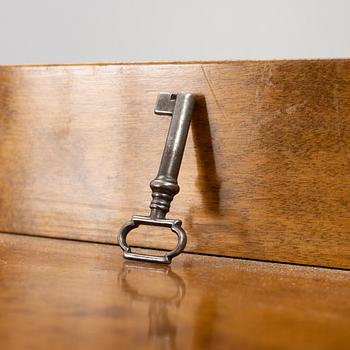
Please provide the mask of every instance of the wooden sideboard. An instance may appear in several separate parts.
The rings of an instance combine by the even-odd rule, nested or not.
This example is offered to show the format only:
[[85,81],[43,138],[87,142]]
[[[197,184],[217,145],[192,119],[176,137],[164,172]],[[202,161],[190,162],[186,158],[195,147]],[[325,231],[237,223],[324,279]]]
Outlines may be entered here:
[[348,350],[350,342],[350,277],[348,271],[204,256],[185,253],[174,259],[171,266],[125,261],[115,246],[72,241],[4,234],[0,234],[1,274],[0,297],[0,348],[8,350],[36,349],[69,350],[73,349],[96,350],[135,349],[170,350],[237,349],[334,350]]
[[[350,241],[350,59],[332,60],[248,61],[30,66],[0,66],[0,314],[0,347],[6,349],[113,349],[123,346],[130,349],[146,348],[177,349],[349,349],[350,340]],[[147,214],[151,194],[148,184],[156,175],[169,123],[168,117],[153,115],[157,94],[162,91],[174,93],[184,91],[196,94],[196,106],[179,178],[180,192],[173,201],[169,216],[181,219],[188,234],[186,253],[174,260],[171,267],[123,262],[117,243],[118,229],[134,214]],[[141,229],[130,235],[130,244],[143,249],[170,249],[176,244],[175,237],[165,231]]]

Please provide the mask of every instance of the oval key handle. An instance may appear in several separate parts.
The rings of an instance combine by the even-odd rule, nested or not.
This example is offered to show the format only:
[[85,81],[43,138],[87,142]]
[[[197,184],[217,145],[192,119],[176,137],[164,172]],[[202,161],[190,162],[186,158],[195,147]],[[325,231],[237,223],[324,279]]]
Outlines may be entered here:
[[[180,254],[186,246],[187,238],[186,234],[181,225],[181,220],[175,219],[166,219],[166,215],[170,208],[170,204],[174,197],[180,190],[177,180],[183,156],[193,110],[195,101],[193,94],[183,92],[178,94],[160,93],[158,96],[155,109],[155,114],[166,115],[171,115],[171,121],[157,177],[151,181],[150,185],[152,192],[152,199],[150,205],[151,213],[147,216],[143,216],[135,215],[120,229],[118,238],[120,247],[124,252],[124,257],[130,259],[170,264],[172,258]],[[127,243],[126,238],[129,232],[140,225],[161,226],[170,228],[178,236],[178,244],[174,249],[161,256],[133,253]]]
[[[178,255],[182,252],[186,245],[187,241],[187,237],[185,231],[181,228],[182,220],[166,219],[151,219],[150,217],[142,216],[135,216],[121,228],[119,236],[119,243],[121,247],[124,251],[124,257],[130,259],[153,262],[156,262],[169,264],[172,258]],[[158,256],[135,253],[131,252],[131,248],[126,244],[126,238],[129,232],[141,225],[160,226],[169,228],[176,234],[178,238],[178,242],[177,246],[172,251],[166,252],[164,256]]]

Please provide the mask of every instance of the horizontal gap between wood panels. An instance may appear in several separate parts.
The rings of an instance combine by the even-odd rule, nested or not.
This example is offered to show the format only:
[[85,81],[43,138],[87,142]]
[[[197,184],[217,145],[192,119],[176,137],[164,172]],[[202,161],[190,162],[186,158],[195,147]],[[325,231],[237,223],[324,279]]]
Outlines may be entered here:
[[[227,259],[238,260],[276,264],[317,268],[346,271],[350,271],[348,268],[336,267],[319,265],[311,264],[306,264],[290,262],[278,261],[259,259],[255,259],[251,258],[236,256],[230,256],[217,254],[194,252],[190,251],[186,251],[181,254],[186,254],[202,256],[221,258]],[[18,236],[37,238],[59,240],[86,243],[98,244],[112,246],[120,246],[116,243],[104,242],[90,240],[76,239],[64,237],[55,237],[36,234],[5,231],[1,230],[0,233],[5,234],[10,234]],[[163,252],[168,250],[163,249],[147,248],[140,246],[130,246],[133,248],[138,248],[146,250],[155,251],[159,251]]]

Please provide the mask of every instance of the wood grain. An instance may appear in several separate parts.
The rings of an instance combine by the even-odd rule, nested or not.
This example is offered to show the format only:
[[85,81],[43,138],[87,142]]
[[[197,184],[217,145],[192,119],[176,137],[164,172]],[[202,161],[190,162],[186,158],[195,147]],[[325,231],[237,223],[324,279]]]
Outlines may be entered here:
[[174,261],[171,268],[155,264],[125,262],[117,246],[0,234],[0,347],[7,350],[26,349],[171,349],[300,349],[328,349],[347,350],[350,345],[350,273],[346,271],[258,262],[184,254]]
[[[182,218],[189,237],[187,251],[265,260],[350,268],[350,84],[350,60],[310,60],[306,61],[273,61],[178,64],[50,66],[0,67],[0,230],[103,242],[116,243],[118,228],[134,214],[147,214],[150,197],[149,183],[156,175],[169,123],[168,118],[152,115],[158,91],[189,91],[199,95],[179,180],[181,191],[174,201],[169,217]],[[172,248],[175,240],[171,235],[144,231],[131,237],[131,244],[148,247]]]

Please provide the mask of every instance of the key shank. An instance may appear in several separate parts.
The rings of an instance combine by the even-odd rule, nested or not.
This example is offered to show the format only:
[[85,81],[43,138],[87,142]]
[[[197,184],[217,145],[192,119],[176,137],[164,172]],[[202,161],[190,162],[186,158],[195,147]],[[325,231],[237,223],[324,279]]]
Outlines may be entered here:
[[194,96],[189,93],[179,93],[176,95],[165,93],[160,93],[156,104],[155,113],[160,114],[172,115],[171,121],[161,161],[157,177],[151,181],[150,185],[152,192],[152,200],[150,206],[151,210],[150,217],[154,218],[164,219],[170,208],[170,204],[174,197],[180,190],[177,180],[182,160],[194,105]]

